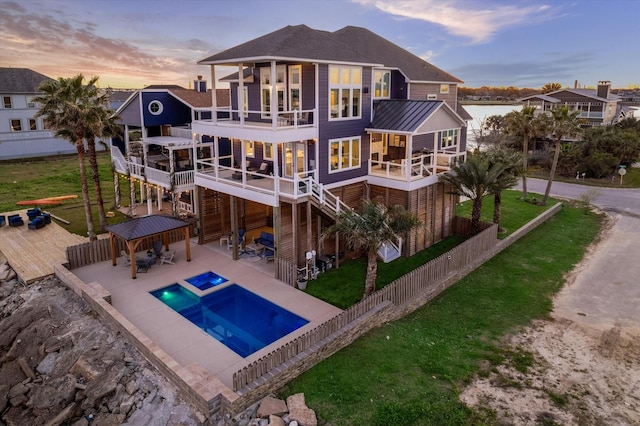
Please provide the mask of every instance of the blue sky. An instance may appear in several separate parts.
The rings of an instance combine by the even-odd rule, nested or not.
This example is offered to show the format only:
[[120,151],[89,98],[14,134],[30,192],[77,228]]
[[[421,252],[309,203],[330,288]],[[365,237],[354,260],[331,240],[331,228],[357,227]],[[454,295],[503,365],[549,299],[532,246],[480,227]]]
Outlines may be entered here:
[[85,76],[98,75],[102,86],[138,88],[151,84],[178,84],[186,87],[199,73],[210,79],[208,67],[196,65],[197,60],[289,25],[304,24],[314,29],[334,31],[348,25],[365,27],[463,80],[468,87],[495,86],[540,87],[549,81],[572,87],[576,79],[581,86],[594,87],[599,80],[610,80],[614,88],[640,86],[640,0],[403,0],[137,0],[0,0],[0,66],[31,68],[51,77],[69,77],[82,72]]

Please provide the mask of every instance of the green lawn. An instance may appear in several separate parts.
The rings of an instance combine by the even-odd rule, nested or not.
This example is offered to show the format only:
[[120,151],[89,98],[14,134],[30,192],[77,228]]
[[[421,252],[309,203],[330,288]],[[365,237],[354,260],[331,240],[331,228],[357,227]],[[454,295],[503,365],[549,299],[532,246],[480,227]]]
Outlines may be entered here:
[[[42,208],[61,218],[72,223],[68,225],[56,222],[70,232],[85,236],[87,235],[86,222],[82,198],[78,160],[76,155],[67,155],[19,161],[8,161],[0,163],[0,212],[6,212],[31,207],[15,205],[19,200],[29,200],[62,195],[78,195],[77,199],[66,200],[57,206],[42,206]],[[112,209],[115,203],[113,176],[111,171],[110,156],[108,152],[101,152],[98,156],[103,196],[106,210]],[[89,191],[93,206],[94,226],[98,230],[99,220],[95,203],[95,193],[88,166],[87,157],[87,173],[89,181]],[[122,180],[121,185],[123,202],[128,201],[129,194],[126,180]],[[116,212],[116,217],[108,219],[110,223],[117,223],[124,220],[124,216]]]
[[[453,286],[427,305],[405,318],[374,330],[328,359],[314,367],[281,390],[282,396],[304,391],[308,406],[316,410],[321,425],[448,425],[493,424],[496,420],[491,412],[475,413],[460,402],[458,396],[464,386],[477,374],[484,375],[498,363],[512,362],[524,370],[531,360],[530,354],[508,351],[500,343],[501,338],[530,323],[533,319],[546,317],[552,308],[552,297],[563,285],[564,277],[583,256],[586,248],[597,235],[603,218],[572,206],[565,206],[557,215]],[[347,286],[350,280],[362,281],[362,277],[342,275],[342,283]],[[530,204],[520,202],[523,207]]]

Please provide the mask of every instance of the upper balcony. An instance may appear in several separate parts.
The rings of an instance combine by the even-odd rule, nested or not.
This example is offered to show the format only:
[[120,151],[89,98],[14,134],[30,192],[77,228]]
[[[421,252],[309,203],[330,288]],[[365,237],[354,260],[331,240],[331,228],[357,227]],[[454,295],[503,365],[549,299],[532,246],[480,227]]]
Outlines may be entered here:
[[298,110],[280,111],[273,115],[260,111],[248,110],[242,111],[226,108],[217,108],[213,120],[197,120],[192,123],[192,131],[198,134],[229,138],[246,139],[274,143],[290,141],[314,139],[318,137],[317,115],[315,110]]

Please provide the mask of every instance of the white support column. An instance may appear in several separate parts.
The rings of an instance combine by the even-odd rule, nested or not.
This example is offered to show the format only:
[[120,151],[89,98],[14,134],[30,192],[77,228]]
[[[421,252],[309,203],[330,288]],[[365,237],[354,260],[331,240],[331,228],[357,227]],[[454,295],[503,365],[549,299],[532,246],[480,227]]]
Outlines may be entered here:
[[211,65],[211,69],[212,91],[212,100],[211,119],[214,124],[217,122],[217,99],[216,88],[215,69],[215,65]]
[[277,87],[276,82],[277,74],[276,61],[271,61],[271,81],[270,88],[271,92],[270,101],[270,107],[272,123],[272,127],[275,131],[277,128],[278,113],[277,92]]
[[[238,116],[241,126],[245,125],[244,124],[244,82],[243,67],[243,63],[238,63],[238,69],[239,81],[237,97],[237,106]],[[233,114],[233,112],[230,113]]]

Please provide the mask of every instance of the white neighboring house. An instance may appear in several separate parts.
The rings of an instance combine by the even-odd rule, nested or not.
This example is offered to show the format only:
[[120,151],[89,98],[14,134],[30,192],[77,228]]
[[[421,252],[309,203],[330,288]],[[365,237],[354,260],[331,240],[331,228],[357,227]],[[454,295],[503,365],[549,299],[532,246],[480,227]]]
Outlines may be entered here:
[[[55,137],[52,131],[44,129],[43,118],[35,118],[40,107],[31,100],[42,93],[38,91],[39,84],[51,78],[32,70],[24,68],[0,68],[0,160],[37,157],[65,154],[76,154],[75,145],[64,139]],[[101,144],[97,144],[97,150],[105,150]]]

